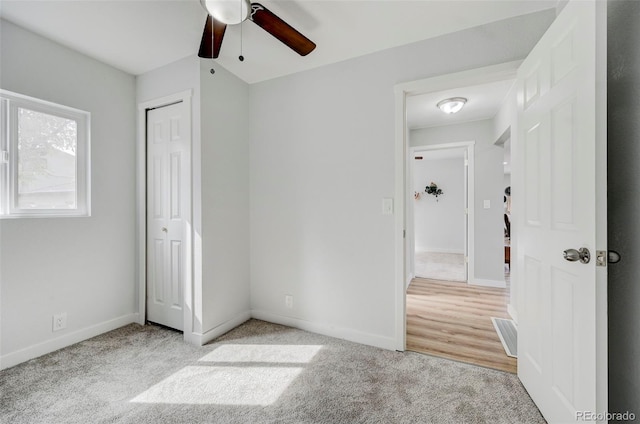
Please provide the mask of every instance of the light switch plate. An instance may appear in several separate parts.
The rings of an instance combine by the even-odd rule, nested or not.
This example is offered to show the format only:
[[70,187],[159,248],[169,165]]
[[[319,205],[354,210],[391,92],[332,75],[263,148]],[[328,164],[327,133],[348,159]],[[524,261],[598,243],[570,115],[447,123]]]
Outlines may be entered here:
[[485,200],[484,199],[483,204],[484,209],[489,209],[490,207],[490,200]]
[[393,199],[391,198],[383,198],[382,205],[382,211],[383,215],[392,215],[393,213]]

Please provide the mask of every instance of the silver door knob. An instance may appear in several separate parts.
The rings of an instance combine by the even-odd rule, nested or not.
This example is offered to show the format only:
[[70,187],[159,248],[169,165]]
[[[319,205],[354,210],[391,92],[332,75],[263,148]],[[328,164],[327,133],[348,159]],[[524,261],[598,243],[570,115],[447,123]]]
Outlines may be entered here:
[[162,227],[162,229],[161,230],[166,233],[167,231],[168,233],[168,231],[167,227]]
[[578,250],[574,249],[568,249],[563,252],[563,257],[568,261],[572,262],[579,261],[584,264],[589,263],[590,259],[590,253],[588,249],[583,247]]

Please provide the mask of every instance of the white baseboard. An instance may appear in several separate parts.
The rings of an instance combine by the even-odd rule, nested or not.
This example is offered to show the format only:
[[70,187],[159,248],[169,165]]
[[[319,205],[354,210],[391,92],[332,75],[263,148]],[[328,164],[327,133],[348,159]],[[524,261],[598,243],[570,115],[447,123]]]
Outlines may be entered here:
[[346,328],[337,327],[330,325],[313,322],[291,317],[284,316],[265,311],[257,310],[252,310],[251,316],[256,319],[296,328],[307,331],[362,344],[377,347],[388,350],[396,350],[396,342],[394,338],[381,336]]
[[499,288],[506,288],[506,284],[505,281],[495,280],[479,279],[475,278],[477,279],[470,280],[469,283],[471,285]]
[[203,333],[193,333],[193,338],[189,341],[199,345],[203,345],[216,338],[219,337],[250,319],[252,317],[251,312],[248,311],[241,313],[219,325]]
[[517,312],[513,304],[508,304],[507,307],[507,311],[511,317],[513,321],[517,324],[518,323]]
[[138,313],[133,313],[109,320],[83,329],[77,330],[43,342],[6,354],[0,357],[0,369],[5,369],[29,360],[63,348],[124,326],[128,324],[138,322]]
[[460,250],[461,249],[436,248],[434,247],[420,248],[416,247],[415,252],[416,253],[422,253],[427,252],[440,253],[461,254],[465,255],[463,254],[465,253],[464,249]]

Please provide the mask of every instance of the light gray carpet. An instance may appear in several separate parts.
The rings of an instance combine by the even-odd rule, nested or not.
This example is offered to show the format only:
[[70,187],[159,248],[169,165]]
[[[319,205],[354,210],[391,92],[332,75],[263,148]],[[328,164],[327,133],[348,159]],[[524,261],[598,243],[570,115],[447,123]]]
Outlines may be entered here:
[[251,320],[206,346],[196,347],[183,343],[181,333],[154,326],[141,326],[133,324],[0,372],[0,423],[252,423],[544,423],[543,419],[516,377],[510,374],[410,352],[402,353],[383,350],[255,320]]
[[417,277],[440,280],[465,282],[465,267],[463,254],[417,251],[415,255],[415,276]]

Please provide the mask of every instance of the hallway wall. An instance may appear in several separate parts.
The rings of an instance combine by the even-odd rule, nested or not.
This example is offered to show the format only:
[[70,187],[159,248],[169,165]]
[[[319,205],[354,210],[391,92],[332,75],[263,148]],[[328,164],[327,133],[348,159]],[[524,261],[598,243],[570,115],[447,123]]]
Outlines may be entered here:
[[609,412],[631,411],[640,417],[640,325],[640,285],[638,279],[640,272],[640,234],[637,223],[640,206],[640,52],[638,45],[640,38],[640,1],[609,1],[608,6],[608,211],[608,248],[619,252],[623,260],[617,264],[610,264],[608,268],[609,281],[608,285],[609,387]]

